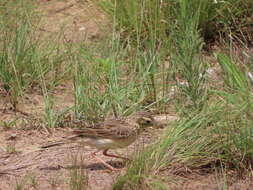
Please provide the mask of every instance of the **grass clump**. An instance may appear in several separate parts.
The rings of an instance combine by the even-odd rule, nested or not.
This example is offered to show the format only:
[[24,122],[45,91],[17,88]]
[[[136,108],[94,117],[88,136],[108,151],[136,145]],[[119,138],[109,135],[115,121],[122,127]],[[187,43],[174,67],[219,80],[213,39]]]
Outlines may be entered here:
[[78,166],[78,162],[77,158],[79,158],[75,155],[76,156],[72,156],[72,158],[73,166],[77,168],[75,168],[71,169],[70,174],[69,189],[72,190],[83,190],[87,189],[87,174],[85,169],[83,168],[82,167],[84,163],[83,157],[82,156],[80,157],[81,165],[82,166]]
[[[103,54],[98,57],[96,53],[92,53],[88,49],[82,46],[80,49],[81,56],[72,57],[75,62],[74,80],[75,112],[78,117],[85,115],[86,119],[93,121],[97,120],[112,114],[116,117],[120,115],[126,115],[141,108],[153,107],[154,108],[159,106],[158,103],[164,99],[159,91],[162,88],[158,85],[162,84],[162,80],[158,79],[158,75],[157,73],[159,69],[158,65],[161,59],[156,51],[147,53],[140,51],[136,57],[130,60],[127,60],[126,56],[129,50],[118,44],[120,42],[117,36],[109,43],[113,50],[103,50]],[[159,75],[164,75],[167,73],[163,73]]]
[[[171,50],[172,54],[171,63],[174,70],[174,76],[178,86],[184,96],[185,96],[190,100],[188,104],[182,103],[188,106],[186,107],[197,109],[201,109],[201,108],[205,102],[206,92],[204,87],[205,79],[204,75],[207,68],[207,64],[201,59],[201,52],[203,44],[203,40],[200,35],[198,27],[200,21],[202,6],[201,2],[197,8],[195,0],[190,2],[186,1],[180,1],[179,6],[174,8],[174,14],[179,13],[175,20],[174,19],[170,25],[174,27],[173,28],[171,33],[171,37],[172,45]],[[195,7],[196,11],[192,12],[191,7]]]
[[65,72],[61,72],[62,65],[61,65],[66,56],[63,57],[64,53],[60,54],[60,44],[55,43],[43,35],[43,39],[40,37],[41,33],[39,30],[39,22],[40,18],[38,14],[35,10],[36,4],[32,1],[27,0],[23,1],[2,1],[0,7],[0,33],[1,31],[0,40],[0,76],[1,86],[4,90],[15,110],[15,108],[19,101],[19,97],[23,97],[24,93],[38,85],[40,82],[41,75],[47,76],[46,85],[52,88],[59,84],[58,82],[62,79],[69,70],[70,69],[66,69]]
[[[123,40],[128,39],[135,44],[145,46],[146,42],[151,41],[155,37],[155,41],[165,43],[174,31],[174,28],[171,22],[176,23],[180,11],[190,11],[192,14],[199,13],[198,21],[196,26],[200,32],[200,35],[206,43],[212,43],[217,40],[225,40],[233,39],[233,41],[242,42],[246,44],[251,45],[253,35],[252,26],[252,17],[253,5],[251,0],[232,0],[218,1],[208,0],[204,1],[198,0],[189,1],[183,0],[177,1],[173,0],[163,1],[154,1],[150,0],[146,1],[141,0],[139,1],[132,0],[122,1],[118,0],[104,1],[96,1],[116,22],[116,27],[122,34]],[[183,9],[182,5],[191,5],[187,9]]]
[[35,35],[32,29],[32,22],[34,16],[33,5],[31,1],[14,1],[16,2],[3,1],[0,9],[1,15],[0,25],[1,31],[1,35],[0,36],[1,40],[0,46],[1,50],[0,59],[0,79],[2,83],[2,86],[11,97],[11,103],[15,106],[17,103],[19,96],[23,94],[25,87],[32,83],[36,75],[34,61],[34,56],[36,53],[37,40],[35,39]]
[[[251,118],[244,118],[242,115],[235,111],[231,113],[231,108],[227,108],[223,105],[217,104],[200,113],[194,114],[175,123],[166,130],[164,135],[159,143],[154,146],[151,150],[146,150],[141,156],[137,157],[129,167],[126,174],[118,179],[118,180],[114,185],[115,189],[139,189],[155,189],[161,186],[164,187],[169,187],[171,183],[176,183],[175,178],[178,173],[187,173],[187,171],[193,171],[193,169],[210,168],[210,170],[223,166],[228,169],[236,169],[234,170],[249,172],[247,168],[252,168],[252,124],[253,122]],[[161,184],[154,187],[153,184]],[[159,176],[161,172],[163,175]]]
[[[224,78],[226,87],[222,90],[213,90],[212,95],[215,99],[211,98],[203,108],[192,113],[188,112],[188,116],[184,116],[178,121],[168,127],[161,139],[157,144],[151,147],[133,161],[125,175],[119,178],[115,185],[116,189],[135,189],[133,188],[128,188],[130,183],[133,187],[138,185],[138,189],[152,189],[159,188],[158,184],[155,188],[151,185],[157,181],[157,178],[161,178],[159,183],[169,186],[171,182],[174,183],[173,178],[179,173],[187,173],[188,170],[207,168],[219,170],[227,169],[228,170],[235,170],[239,173],[244,173],[251,172],[252,164],[253,136],[252,97],[251,88],[248,88],[250,84],[246,77],[237,65],[232,62],[225,54],[218,54],[217,57],[225,72]],[[165,180],[159,174],[165,171],[170,178]],[[148,177],[149,184],[145,182]],[[228,64],[230,69],[227,70]]]

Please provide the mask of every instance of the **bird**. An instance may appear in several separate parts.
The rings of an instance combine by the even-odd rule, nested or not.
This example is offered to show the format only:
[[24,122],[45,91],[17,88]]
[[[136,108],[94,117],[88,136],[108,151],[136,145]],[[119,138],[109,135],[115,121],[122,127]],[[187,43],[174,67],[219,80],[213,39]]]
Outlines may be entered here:
[[88,146],[93,147],[97,149],[96,151],[91,153],[91,156],[100,162],[110,170],[115,171],[113,170],[118,170],[107,163],[101,158],[97,156],[98,152],[102,151],[103,155],[105,156],[124,159],[125,161],[130,159],[116,155],[107,153],[109,149],[117,149],[124,148],[128,146],[134,142],[144,130],[150,127],[156,127],[160,128],[161,124],[155,120],[151,113],[146,111],[139,111],[127,117],[108,119],[102,122],[97,123],[93,125],[87,125],[79,129],[72,129],[72,135],[61,141],[58,141],[41,146],[41,148],[48,148],[64,144],[79,142],[80,139],[83,139]]

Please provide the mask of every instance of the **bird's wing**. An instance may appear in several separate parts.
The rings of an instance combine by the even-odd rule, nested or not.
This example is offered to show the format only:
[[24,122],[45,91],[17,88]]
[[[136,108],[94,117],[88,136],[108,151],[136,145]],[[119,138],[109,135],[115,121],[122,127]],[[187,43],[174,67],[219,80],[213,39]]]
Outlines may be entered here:
[[96,139],[99,138],[118,139],[122,139],[127,138],[132,135],[136,135],[136,131],[134,129],[134,125],[122,119],[110,119],[112,120],[107,120],[103,122],[95,124],[90,126],[86,126],[81,129],[76,129],[72,131],[72,135],[64,137],[64,139],[56,142],[54,142],[41,146],[41,148],[47,148],[64,144],[76,142],[76,141],[81,139],[82,138],[92,138]]
[[118,120],[112,119],[114,120],[108,120],[104,122],[89,126],[90,127],[81,128],[83,129],[74,130],[73,133],[74,134],[72,138],[80,137],[97,138],[107,138],[116,139],[125,138],[132,134],[132,130],[133,130],[132,126],[127,122],[124,120]]

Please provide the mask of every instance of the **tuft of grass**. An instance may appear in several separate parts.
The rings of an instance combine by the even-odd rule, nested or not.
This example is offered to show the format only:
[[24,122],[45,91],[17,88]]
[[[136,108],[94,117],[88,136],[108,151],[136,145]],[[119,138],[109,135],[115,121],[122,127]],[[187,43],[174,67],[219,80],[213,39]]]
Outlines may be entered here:
[[39,14],[35,11],[36,5],[33,1],[29,0],[19,1],[7,1],[5,0],[0,3],[0,34],[0,76],[1,86],[9,97],[11,103],[15,109],[24,93],[39,85],[40,75],[42,74],[47,77],[46,85],[52,89],[60,83],[58,82],[66,78],[66,73],[69,73],[71,67],[67,66],[63,66],[64,61],[67,60],[67,53],[63,51],[63,48],[59,41],[61,37],[51,36],[46,38],[46,35],[42,35],[38,28],[39,28]]
[[30,186],[34,188],[35,189],[39,188],[38,187],[38,184],[37,177],[35,173],[31,172],[32,173],[27,174],[27,178],[29,181]]
[[165,37],[166,33],[165,28],[166,24],[165,17],[165,10],[162,1],[140,1],[128,0],[126,1],[114,0],[109,2],[101,1],[96,1],[95,3],[99,4],[111,17],[114,21],[114,25],[116,29],[121,33],[121,39],[126,42],[127,41],[133,45],[137,46],[137,49],[141,47],[146,47],[149,45],[149,41],[157,41],[155,40],[161,41]]
[[[251,40],[253,36],[251,28],[251,19],[253,8],[252,0],[242,0],[218,1],[208,0],[204,1],[198,0],[194,0],[190,2],[186,0],[175,1],[171,0],[167,1],[154,1],[150,0],[146,1],[140,1],[128,0],[123,2],[118,0],[105,1],[101,0],[95,2],[98,4],[116,21],[116,28],[126,36],[131,36],[132,42],[136,42],[136,36],[139,36],[139,41],[143,44],[151,38],[153,33],[158,33],[156,41],[163,41],[169,37],[174,30],[171,26],[171,22],[177,23],[178,16],[182,10],[182,5],[192,4],[189,9],[193,15],[197,10],[199,14],[197,27],[200,32],[202,38],[208,43],[218,39],[220,36],[228,40],[232,38],[234,40],[241,43],[241,42],[251,44]],[[183,10],[187,12],[187,9]]]
[[112,41],[113,50],[103,50],[109,54],[115,54],[118,56],[99,57],[95,54],[90,52],[87,48],[81,47],[80,51],[82,56],[77,56],[73,57],[75,64],[74,81],[75,112],[77,117],[85,116],[85,119],[93,122],[102,119],[108,115],[112,114],[116,117],[123,114],[128,114],[138,109],[148,107],[150,103],[155,107],[160,100],[165,97],[158,97],[158,87],[161,82],[156,82],[159,59],[157,53],[151,54],[146,58],[141,54],[135,59],[135,63],[128,63],[124,60],[120,60],[120,55],[127,53],[117,46],[118,38]]
[[85,169],[83,168],[82,167],[84,163],[83,157],[81,157],[81,163],[80,168],[77,164],[78,162],[77,157],[79,156],[72,156],[72,158],[73,166],[76,168],[71,169],[70,173],[70,177],[69,186],[70,190],[85,190],[87,187],[87,174]]
[[71,172],[70,185],[69,183],[70,189],[71,190],[82,190],[86,189],[87,185],[87,181],[86,183],[87,178],[86,173],[85,175],[84,169],[73,169]]
[[[201,113],[197,112],[186,118],[183,118],[179,121],[175,123],[166,130],[160,142],[148,149],[131,163],[125,175],[119,178],[114,185],[115,189],[154,189],[152,184],[157,183],[157,178],[159,183],[163,187],[169,186],[170,183],[175,183],[172,176],[184,171],[186,174],[188,170],[199,169],[207,167],[217,167],[217,164],[220,163],[230,169],[247,170],[246,168],[250,168],[253,148],[252,145],[252,128],[253,120],[250,118],[246,118],[236,110],[231,112],[231,108],[229,108],[224,105],[217,103],[203,111]],[[161,171],[166,171],[171,177],[165,180],[159,175]],[[244,118],[240,120],[240,114]]]
[[15,145],[11,144],[7,144],[9,145],[6,145],[5,151],[10,154],[13,154],[21,152],[21,151],[16,149]]
[[[252,161],[253,143],[252,139],[253,133],[253,120],[252,113],[253,109],[252,95],[250,85],[246,75],[242,71],[239,66],[234,63],[224,54],[218,54],[217,57],[219,62],[224,70],[224,83],[225,87],[221,90],[212,89],[211,94],[212,98],[203,106],[201,110],[197,109],[193,112],[189,113],[181,118],[165,130],[161,140],[157,144],[153,145],[147,149],[131,163],[125,175],[119,178],[115,185],[115,189],[146,189],[154,189],[153,185],[159,177],[162,188],[171,183],[170,179],[163,181],[159,174],[162,170],[168,172],[172,178],[176,173],[185,172],[198,168],[199,169],[209,167],[221,170],[225,167],[227,170],[234,169],[239,173],[246,172],[250,172],[248,168],[252,168]],[[224,187],[228,186],[224,177]],[[149,179],[148,182],[144,179]]]
[[74,88],[75,106],[74,106],[76,117],[79,118],[85,115],[86,119],[90,121],[93,121],[102,116],[103,118],[103,110],[101,109],[103,102],[103,95],[101,92],[103,89],[105,81],[104,81],[102,72],[97,70],[94,61],[95,60],[93,56],[89,51],[84,48],[81,48],[79,53],[87,56],[83,57],[79,56],[73,56],[73,61],[75,64],[74,75],[73,80]]
[[[171,46],[172,55],[171,62],[174,72],[174,77],[180,90],[183,95],[187,97],[186,102],[182,101],[182,106],[186,109],[187,107],[197,109],[201,109],[206,101],[206,91],[204,87],[205,81],[205,77],[203,77],[207,68],[207,64],[202,60],[201,56],[201,52],[203,44],[203,40],[200,35],[198,27],[202,9],[202,2],[197,7],[195,1],[180,1],[179,5],[173,9],[175,15],[177,15],[175,20],[172,20],[170,25],[173,27],[171,34],[172,48]],[[192,13],[191,7],[195,7],[196,11]],[[184,104],[187,104],[187,99],[190,99],[189,103],[185,106]]]
[[215,56],[217,59],[221,67],[225,73],[224,78],[224,82],[225,82],[227,87],[234,90],[238,92],[241,91],[242,93],[246,93],[251,91],[250,86],[249,80],[245,74],[237,65],[233,63],[231,59],[226,56],[225,54],[219,53],[220,54],[215,54]]
[[3,87],[9,96],[12,104],[15,108],[18,101],[19,96],[23,95],[25,87],[27,87],[33,80],[35,76],[33,56],[36,52],[37,40],[33,37],[35,37],[34,32],[32,29],[32,21],[34,17],[33,5],[32,1],[27,0],[25,1],[14,1],[16,2],[4,1],[2,2],[0,8],[1,15],[0,20],[0,33],[1,31],[0,39],[1,43],[0,44],[1,51],[0,56],[0,79],[3,84]]
[[58,185],[63,183],[61,177],[62,179],[62,173],[57,173],[57,175],[53,176],[52,177],[48,179],[48,182],[51,186],[51,188],[57,188]]
[[26,185],[26,180],[27,179],[23,178],[19,181],[17,179],[15,185],[14,190],[21,190],[25,188],[24,186]]
[[116,190],[120,190],[124,189],[128,190],[139,189],[146,189],[143,187],[147,187],[148,184],[144,183],[146,182],[145,179],[145,178],[149,177],[146,175],[148,174],[147,169],[149,167],[147,167],[150,162],[150,159],[145,159],[148,158],[150,156],[151,152],[152,151],[147,150],[141,154],[136,158],[133,161],[128,168],[127,173],[123,176],[119,177],[115,184],[113,185],[113,189]]
[[15,127],[18,119],[17,117],[8,121],[0,121],[0,131],[3,130],[8,130],[14,127],[14,125]]

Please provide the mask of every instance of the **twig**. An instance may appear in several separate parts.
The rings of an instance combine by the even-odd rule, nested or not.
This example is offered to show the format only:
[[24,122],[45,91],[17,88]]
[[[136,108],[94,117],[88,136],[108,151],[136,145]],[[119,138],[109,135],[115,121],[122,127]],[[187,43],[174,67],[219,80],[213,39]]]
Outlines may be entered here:
[[65,6],[59,9],[55,10],[51,10],[50,12],[51,14],[55,14],[63,11],[67,9],[72,7],[72,5],[73,7],[75,3],[71,3],[71,4]]

